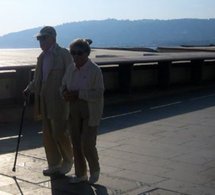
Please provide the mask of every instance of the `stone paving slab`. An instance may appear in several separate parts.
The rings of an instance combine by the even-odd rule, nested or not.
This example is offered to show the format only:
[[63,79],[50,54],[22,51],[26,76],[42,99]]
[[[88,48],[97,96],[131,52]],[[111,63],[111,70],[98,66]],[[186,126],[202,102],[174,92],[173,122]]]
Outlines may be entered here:
[[187,195],[185,194],[184,194],[177,192],[164,189],[160,189],[159,188],[151,190],[148,192],[137,194],[140,195]]

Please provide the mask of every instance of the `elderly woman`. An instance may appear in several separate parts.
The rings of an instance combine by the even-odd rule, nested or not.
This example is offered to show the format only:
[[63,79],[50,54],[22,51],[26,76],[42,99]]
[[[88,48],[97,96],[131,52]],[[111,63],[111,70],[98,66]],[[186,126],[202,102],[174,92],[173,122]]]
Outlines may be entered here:
[[103,76],[100,68],[93,62],[89,59],[89,55],[91,50],[88,42],[84,39],[78,39],[71,43],[70,48],[70,52],[75,62],[75,66],[70,66],[67,70],[64,76],[62,84],[63,84],[62,89],[63,89],[62,93],[66,101],[70,102],[70,114],[69,119],[71,126],[71,135],[73,146],[74,156],[75,174],[76,176],[71,178],[70,183],[77,183],[88,180],[87,171],[87,165],[86,161],[88,162],[90,174],[89,183],[94,183],[98,181],[100,172],[99,160],[96,146],[97,132],[103,110],[103,95],[104,91]]

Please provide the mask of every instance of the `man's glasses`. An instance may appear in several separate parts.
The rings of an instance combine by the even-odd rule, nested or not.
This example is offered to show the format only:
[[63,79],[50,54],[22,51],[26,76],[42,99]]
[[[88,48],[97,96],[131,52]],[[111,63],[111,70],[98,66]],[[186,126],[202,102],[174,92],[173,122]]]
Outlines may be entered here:
[[45,35],[43,36],[38,36],[37,39],[39,41],[46,41],[48,38],[49,37]]
[[79,56],[83,55],[85,52],[82,50],[75,50],[77,51],[73,50],[75,51],[70,51],[71,55],[74,56],[76,55]]

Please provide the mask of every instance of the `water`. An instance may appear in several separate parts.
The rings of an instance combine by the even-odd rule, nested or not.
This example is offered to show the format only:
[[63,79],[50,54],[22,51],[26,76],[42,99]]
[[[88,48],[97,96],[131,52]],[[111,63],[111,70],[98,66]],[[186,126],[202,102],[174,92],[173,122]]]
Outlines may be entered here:
[[19,65],[32,65],[36,63],[36,60],[41,51],[41,49],[39,48],[34,48],[30,49],[0,49],[0,66]]
[[[28,49],[0,49],[0,67],[3,66],[8,66],[30,65],[35,65],[36,63],[37,58],[41,52],[41,49],[39,48],[32,48]],[[130,56],[142,56],[144,52],[132,51],[113,50],[103,49],[92,49],[90,56],[92,58],[98,57],[96,58],[103,57],[114,57],[119,56],[117,57]]]

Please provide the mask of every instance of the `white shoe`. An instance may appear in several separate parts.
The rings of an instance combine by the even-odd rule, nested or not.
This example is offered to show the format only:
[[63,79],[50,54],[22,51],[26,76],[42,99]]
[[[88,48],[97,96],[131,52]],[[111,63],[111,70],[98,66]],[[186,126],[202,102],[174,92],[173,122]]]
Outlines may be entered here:
[[87,181],[88,179],[87,175],[80,177],[74,176],[76,177],[71,177],[69,181],[69,183],[73,183],[73,184]]
[[96,183],[99,179],[100,171],[97,171],[92,174],[91,175],[89,179],[89,183],[92,184]]
[[50,167],[44,170],[43,171],[43,175],[45,176],[49,176],[57,174],[62,174],[60,172],[61,166],[59,165],[57,166]]
[[73,163],[65,162],[63,163],[62,164],[62,165],[60,169],[60,173],[62,174],[66,174],[66,173],[70,172],[71,169],[73,165]]

